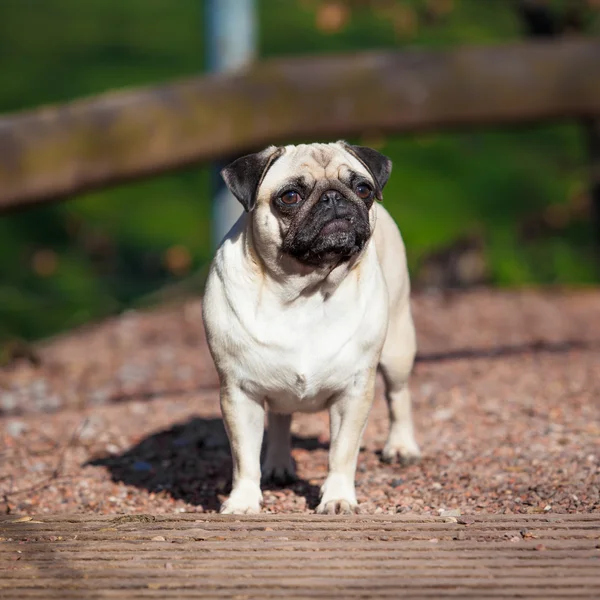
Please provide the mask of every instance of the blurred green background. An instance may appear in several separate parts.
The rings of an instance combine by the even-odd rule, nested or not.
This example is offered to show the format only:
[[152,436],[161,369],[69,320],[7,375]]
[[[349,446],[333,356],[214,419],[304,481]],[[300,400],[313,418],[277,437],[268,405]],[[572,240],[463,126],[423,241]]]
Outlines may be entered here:
[[[394,173],[385,194],[385,204],[399,223],[407,244],[411,270],[416,282],[429,255],[463,240],[474,240],[487,265],[486,281],[503,286],[542,284],[580,285],[597,282],[586,191],[586,154],[582,128],[576,123],[557,123],[544,126],[468,131],[374,139],[366,131],[361,143],[374,144],[394,160]],[[130,307],[157,300],[150,293],[200,272],[210,260],[210,192],[207,166],[198,167],[77,197],[67,202],[0,216],[0,339],[36,339]],[[203,0],[1,0],[0,5],[0,112],[16,111],[126,87],[154,84],[203,72]],[[302,54],[500,43],[524,38],[523,26],[513,0],[259,0],[259,58]],[[598,34],[594,0],[580,2],[587,7],[580,28]],[[568,14],[569,0],[550,2],[562,16]]]

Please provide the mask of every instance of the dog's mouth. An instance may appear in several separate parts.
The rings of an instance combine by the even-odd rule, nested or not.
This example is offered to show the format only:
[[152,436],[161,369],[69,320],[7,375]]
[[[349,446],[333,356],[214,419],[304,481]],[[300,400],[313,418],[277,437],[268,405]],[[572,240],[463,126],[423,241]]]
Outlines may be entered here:
[[337,218],[330,221],[323,226],[319,232],[319,235],[322,236],[329,235],[337,233],[348,232],[351,227],[351,223],[348,219],[342,218]]
[[314,266],[323,266],[349,259],[363,249],[371,234],[367,209],[358,203],[342,203],[334,212],[330,207],[320,203],[303,220],[298,227],[294,227],[287,233],[282,247],[283,251],[303,263]]
[[329,221],[317,229],[313,229],[313,233],[304,240],[297,238],[288,252],[303,263],[318,266],[346,260],[362,250],[369,236],[368,227],[358,227],[348,218],[336,218]]

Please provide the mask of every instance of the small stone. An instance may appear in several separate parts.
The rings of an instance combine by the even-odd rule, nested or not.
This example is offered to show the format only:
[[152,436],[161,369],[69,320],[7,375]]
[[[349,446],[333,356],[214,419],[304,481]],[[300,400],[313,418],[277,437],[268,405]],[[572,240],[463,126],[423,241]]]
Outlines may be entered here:
[[7,392],[0,395],[0,406],[4,411],[8,413],[12,411],[17,408],[18,404],[17,395]]
[[464,516],[457,518],[457,524],[468,525],[472,524],[476,521],[471,517],[467,516]]
[[430,541],[428,542],[433,543],[439,543],[439,539],[437,538],[433,538],[428,540]]
[[434,421],[442,422],[450,420],[454,415],[454,410],[449,408],[444,409],[440,409],[434,412],[433,417]]
[[15,438],[19,437],[23,432],[27,431],[28,427],[24,422],[20,421],[12,421],[7,424],[6,428],[8,435]]
[[546,505],[543,510],[545,511],[543,512],[550,512],[552,510],[552,506],[550,505]]
[[390,484],[393,488],[396,488],[400,486],[404,483],[404,480],[401,478],[396,478],[392,480]]
[[438,482],[434,482],[431,487],[433,488],[431,489],[438,491],[442,489],[442,485]]
[[515,543],[520,541],[522,539],[518,536],[514,536],[510,538],[510,542],[511,542]]
[[156,536],[152,538],[151,537],[151,541],[163,542],[167,540],[162,536],[158,535],[160,536]]
[[444,520],[445,522],[450,523],[458,523],[458,522],[457,518],[451,516],[449,517],[445,517]]
[[524,540],[525,539],[533,539],[539,537],[532,533],[526,528],[525,528],[521,530],[520,533]]

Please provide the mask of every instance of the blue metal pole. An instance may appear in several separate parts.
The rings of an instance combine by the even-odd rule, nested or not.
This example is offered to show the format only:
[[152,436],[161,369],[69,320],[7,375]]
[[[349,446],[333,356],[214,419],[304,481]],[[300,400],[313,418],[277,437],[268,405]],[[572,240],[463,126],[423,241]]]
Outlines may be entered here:
[[[257,33],[255,0],[205,0],[206,42],[208,69],[213,72],[229,72],[243,68],[253,61],[256,55],[256,41]],[[228,161],[223,161],[212,166],[213,213],[212,218],[212,246],[216,247],[239,217],[242,211],[240,204],[229,192],[220,178],[219,171]]]

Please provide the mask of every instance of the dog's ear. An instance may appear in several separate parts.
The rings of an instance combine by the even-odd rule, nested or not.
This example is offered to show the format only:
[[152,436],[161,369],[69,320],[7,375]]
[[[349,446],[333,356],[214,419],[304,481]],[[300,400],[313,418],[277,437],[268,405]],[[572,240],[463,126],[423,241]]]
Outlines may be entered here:
[[246,212],[250,212],[256,206],[258,189],[271,165],[283,154],[284,149],[271,146],[258,153],[243,156],[229,164],[221,170],[221,175],[227,187],[243,206]]
[[386,184],[390,176],[392,168],[392,161],[387,157],[372,148],[361,146],[351,145],[341,139],[338,143],[362,163],[372,176],[377,186],[376,194],[377,200],[382,200],[382,191]]

